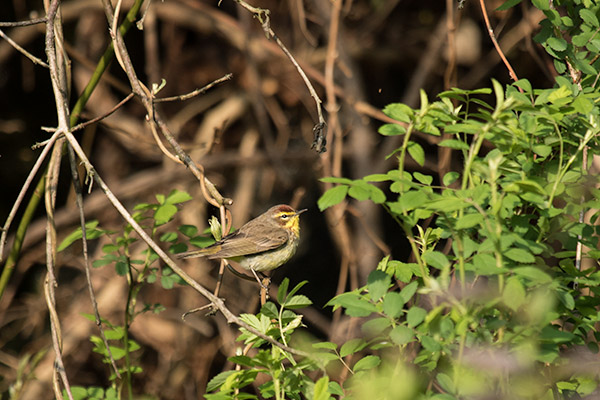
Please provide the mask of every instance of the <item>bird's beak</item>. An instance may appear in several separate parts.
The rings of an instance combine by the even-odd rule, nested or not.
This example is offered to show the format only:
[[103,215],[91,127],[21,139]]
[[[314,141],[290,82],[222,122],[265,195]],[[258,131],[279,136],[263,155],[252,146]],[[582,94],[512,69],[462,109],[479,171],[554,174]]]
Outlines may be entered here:
[[296,211],[295,215],[297,216],[305,212],[306,211],[308,211],[308,209],[304,209]]

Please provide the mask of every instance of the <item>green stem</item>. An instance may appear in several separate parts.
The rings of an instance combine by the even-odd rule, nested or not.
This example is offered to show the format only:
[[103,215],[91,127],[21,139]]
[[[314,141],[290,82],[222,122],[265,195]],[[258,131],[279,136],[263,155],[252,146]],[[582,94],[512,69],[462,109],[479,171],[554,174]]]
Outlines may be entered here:
[[469,179],[471,172],[472,165],[475,158],[478,154],[481,148],[483,142],[485,138],[485,134],[489,131],[490,127],[487,123],[482,129],[482,131],[471,146],[469,154],[465,164],[461,189],[466,189]]
[[404,190],[404,185],[402,180],[404,179],[403,173],[404,171],[404,162],[408,144],[409,142],[412,131],[414,128],[414,124],[411,122],[408,126],[404,138],[402,145],[402,148],[399,160],[399,173],[401,181],[400,182],[400,187],[402,193]]
[[16,232],[14,242],[3,269],[2,274],[0,277],[0,301],[2,298],[5,290],[11,277],[18,259],[18,256],[24,240],[25,234],[40,201],[43,196],[45,184],[45,173],[39,180],[22,217]]
[[[82,111],[101,78],[114,56],[114,48],[112,40],[107,47],[104,53],[101,57],[88,83],[81,94],[71,112],[70,121],[71,126],[74,126],[78,121]],[[143,0],[137,0],[134,4],[119,27],[119,32],[123,35],[125,35],[135,20],[137,14],[143,4]]]
[[453,375],[453,382],[457,392],[458,395],[459,388],[458,381],[462,371],[462,360],[464,352],[465,345],[466,339],[466,333],[463,333],[460,338],[458,355],[456,361],[454,362]]
[[381,204],[403,230],[409,241],[410,246],[418,265],[420,269],[421,274],[425,283],[428,284],[429,274],[422,259],[413,234],[411,228],[406,225],[404,221],[400,220],[397,215],[390,210],[385,203]]
[[128,334],[133,312],[131,309],[131,307],[133,296],[133,292],[135,284],[133,279],[132,270],[130,263],[128,261],[128,292],[125,310],[124,319],[124,350],[125,354],[126,382],[128,392],[128,396],[129,400],[133,400],[132,387],[131,362],[130,358],[128,341],[129,343],[129,334]]

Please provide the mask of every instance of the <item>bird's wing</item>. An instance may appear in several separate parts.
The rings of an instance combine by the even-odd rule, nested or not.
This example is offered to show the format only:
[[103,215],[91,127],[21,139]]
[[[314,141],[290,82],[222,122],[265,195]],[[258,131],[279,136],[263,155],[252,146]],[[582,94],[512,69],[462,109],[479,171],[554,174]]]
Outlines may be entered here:
[[240,229],[240,230],[221,241],[218,254],[208,256],[208,258],[228,258],[263,252],[274,249],[283,245],[288,239],[288,234],[284,229],[279,232],[273,232],[267,237],[253,238]]

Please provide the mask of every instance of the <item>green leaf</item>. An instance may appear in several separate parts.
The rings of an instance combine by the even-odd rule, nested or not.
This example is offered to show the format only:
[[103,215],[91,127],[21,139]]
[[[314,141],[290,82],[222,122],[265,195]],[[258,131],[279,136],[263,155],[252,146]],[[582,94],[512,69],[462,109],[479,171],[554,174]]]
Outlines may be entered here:
[[552,103],[555,104],[560,104],[560,101],[571,97],[572,95],[572,91],[565,85],[563,85],[558,88],[553,90],[552,90],[548,96],[548,100]]
[[476,134],[480,132],[482,127],[482,123],[475,121],[469,121],[465,123],[458,123],[451,125],[445,126],[445,133],[463,133]]
[[[78,386],[72,386],[71,389],[71,393],[73,397],[73,400],[84,400],[88,398],[88,393],[86,389],[86,388]],[[63,389],[63,398],[68,398],[68,395],[65,389]]]
[[446,147],[458,150],[468,150],[470,146],[466,143],[462,141],[454,139],[445,139],[447,140],[443,140],[437,145],[442,147]]
[[370,273],[367,280],[367,286],[371,300],[376,301],[382,298],[387,291],[390,286],[391,282],[391,278],[388,274],[384,272],[379,270],[375,270]]
[[406,133],[406,128],[398,124],[386,124],[379,127],[378,132],[379,133],[384,136],[395,136],[402,135]]
[[413,306],[408,310],[406,318],[407,318],[407,322],[409,327],[415,327],[419,325],[425,318],[428,312],[424,309],[416,306]]
[[483,222],[484,218],[481,214],[477,213],[473,213],[465,215],[457,221],[456,226],[455,224],[455,229],[459,230],[464,229],[468,229],[479,225]]
[[[60,252],[69,247],[71,244],[80,239],[82,239],[83,236],[81,228],[77,228],[77,229],[66,237],[65,237],[56,250]],[[91,220],[85,224],[86,232],[86,238],[89,240],[97,238],[101,236],[105,232],[99,229],[95,229],[99,223],[97,220]]]
[[388,181],[391,179],[390,175],[386,174],[372,174],[362,177],[363,181],[372,182],[379,182]]
[[363,297],[358,294],[354,292],[347,292],[339,295],[335,297],[326,304],[329,305],[335,305],[339,306],[344,307],[347,315],[355,317],[364,317],[368,316],[372,313],[377,312],[377,308]]
[[403,194],[399,197],[398,202],[392,204],[397,204],[397,207],[394,211],[398,213],[402,213],[404,211],[409,211],[419,207],[423,205],[427,200],[427,195],[425,192],[418,190],[420,191],[410,191]]
[[558,51],[563,51],[567,49],[567,42],[563,39],[561,38],[552,37],[548,38],[547,43],[553,50]]
[[543,284],[552,282],[552,277],[548,274],[537,267],[533,266],[527,266],[523,267],[513,268],[512,270],[516,275],[528,278],[533,282],[539,284]]
[[439,352],[442,348],[442,347],[439,341],[427,335],[423,335],[425,336],[420,337],[420,341],[423,347],[428,351],[435,353]]
[[515,277],[510,277],[507,281],[503,293],[503,300],[506,305],[514,311],[516,311],[524,304],[526,297],[526,293],[524,288],[519,279]]
[[406,344],[410,342],[414,339],[414,334],[413,330],[403,325],[397,325],[390,333],[390,337],[394,343],[398,345],[402,345]]
[[532,150],[538,155],[542,157],[546,157],[552,152],[552,148],[550,146],[539,144],[541,145],[533,145]]
[[387,199],[385,194],[382,190],[377,187],[373,185],[369,185],[370,193],[370,199],[376,204],[384,204]]
[[413,173],[414,178],[421,183],[425,185],[431,185],[433,181],[433,177],[430,175],[425,175],[417,171]]
[[101,258],[103,259],[94,260],[91,265],[95,268],[99,268],[106,265],[110,264],[114,262],[114,260],[105,258]]
[[383,301],[383,312],[390,317],[395,319],[401,315],[403,311],[403,307],[405,303],[403,296],[398,292],[389,292],[384,295]]
[[167,232],[160,236],[159,240],[163,242],[174,242],[176,239],[177,241],[178,236],[176,232]]
[[406,303],[412,298],[416,291],[418,287],[418,282],[414,281],[409,284],[403,288],[400,292],[400,294],[404,302],[405,303]]
[[354,366],[354,372],[357,372],[361,370],[366,370],[371,369],[379,365],[381,361],[381,359],[377,356],[371,355],[367,355],[358,361]]
[[342,185],[331,188],[328,190],[319,198],[318,203],[319,211],[323,211],[328,208],[337,204],[341,203],[345,198],[348,192],[348,186]]
[[370,195],[370,191],[368,189],[361,185],[353,185],[351,186],[350,186],[347,194],[352,197],[359,201],[363,201],[369,199]]
[[256,364],[252,358],[244,355],[240,355],[236,356],[233,356],[228,358],[228,362],[229,361],[235,364],[252,368],[252,367],[256,366]]
[[389,319],[385,317],[380,317],[378,318],[374,318],[369,320],[365,322],[361,325],[361,331],[367,336],[377,336],[383,333],[387,329],[392,325]]
[[129,270],[128,263],[127,263],[123,261],[117,261],[115,265],[115,270],[117,274],[121,276],[125,276],[128,272]]
[[558,344],[561,343],[566,343],[570,342],[574,340],[576,336],[572,333],[567,331],[559,330],[559,328],[555,326],[547,326],[542,329],[540,336],[541,340],[546,342]]
[[587,98],[582,95],[578,95],[571,104],[574,109],[578,112],[582,114],[587,114],[591,113],[594,108],[594,104],[591,100]]
[[549,4],[549,0],[532,0],[532,4],[537,8],[543,11],[545,10],[549,10],[550,8]]
[[279,286],[277,296],[277,300],[279,304],[283,304],[285,301],[287,296],[287,292],[289,284],[289,280],[286,276],[282,281]]
[[178,190],[174,189],[176,190],[171,191],[169,195],[168,195],[166,199],[166,203],[175,204],[183,203],[193,199],[192,198],[187,192]]
[[208,382],[206,390],[208,392],[214,391],[215,390],[222,386],[229,377],[234,375],[238,375],[243,371],[239,371],[231,370],[229,371],[221,372],[214,377]]
[[279,311],[277,307],[273,302],[269,301],[268,301],[260,308],[260,313],[272,319],[277,319],[279,314]]
[[347,178],[341,177],[326,177],[319,179],[321,182],[330,183],[349,184],[348,185],[353,183],[353,180]]
[[329,400],[330,397],[328,389],[329,385],[329,377],[326,375],[322,377],[315,383],[314,388],[313,400]]
[[534,256],[528,251],[524,249],[518,248],[510,248],[503,253],[506,257],[514,261],[521,263],[533,263],[535,260]]
[[442,181],[445,186],[448,186],[455,182],[460,176],[459,172],[451,171],[447,173],[444,176]]
[[441,197],[441,196],[436,199],[428,202],[425,205],[427,208],[435,211],[448,213],[462,209],[470,205],[460,198],[447,196]]
[[445,254],[437,251],[433,251],[429,250],[423,254],[423,260],[429,265],[437,269],[443,269],[449,267],[449,262]]
[[506,1],[495,10],[497,11],[503,11],[511,8],[521,3],[522,0],[510,0]]
[[178,230],[184,235],[189,238],[191,238],[197,235],[198,230],[196,226],[192,225],[182,225],[178,227]]
[[307,279],[297,284],[293,289],[289,291],[288,296],[292,296],[299,291],[302,287],[308,283]]
[[313,343],[312,346],[313,347],[317,349],[325,349],[334,351],[337,349],[337,345],[335,343],[329,342],[319,342],[317,343]]
[[442,373],[438,373],[436,377],[436,380],[444,391],[451,393],[455,393],[456,392],[456,388],[451,377],[446,374]]
[[313,304],[311,300],[307,297],[303,295],[295,295],[288,299],[283,306],[288,309],[295,309],[304,308],[309,306]]
[[569,292],[561,290],[557,290],[556,294],[560,301],[566,309],[571,310],[575,309],[575,301],[573,297]]
[[473,257],[473,261],[471,265],[474,266],[472,270],[476,273],[480,275],[494,275],[504,273],[506,269],[497,267],[496,260],[491,254],[483,253],[478,253]]
[[402,122],[409,123],[414,113],[412,109],[405,104],[397,103],[387,105],[383,110],[383,113],[389,117]]
[[410,141],[407,146],[407,148],[408,152],[413,159],[421,166],[423,166],[425,161],[425,154],[423,149],[420,144]]
[[339,383],[334,381],[330,382],[329,381],[328,388],[329,392],[334,395],[341,396],[340,398],[344,396],[344,393]]
[[583,8],[579,10],[579,15],[584,22],[596,28],[600,27],[600,25],[598,19],[594,13],[588,9]]
[[361,338],[356,338],[348,341],[343,344],[339,352],[341,357],[345,357],[351,354],[353,354],[364,349],[367,345],[366,341]]
[[175,205],[166,203],[158,207],[154,215],[155,220],[157,225],[162,225],[170,221],[177,212],[177,208]]
[[492,83],[494,92],[496,99],[496,105],[495,110],[496,112],[500,110],[504,107],[504,91],[503,87],[497,80],[493,79],[492,78]]

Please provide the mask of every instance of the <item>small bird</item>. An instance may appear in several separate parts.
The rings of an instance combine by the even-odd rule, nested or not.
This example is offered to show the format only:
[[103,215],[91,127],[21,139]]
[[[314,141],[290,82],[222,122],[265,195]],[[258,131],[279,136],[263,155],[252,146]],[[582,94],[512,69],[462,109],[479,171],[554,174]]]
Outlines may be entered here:
[[288,205],[277,205],[272,207],[264,213],[243,225],[240,229],[226,236],[222,239],[207,247],[178,254],[177,258],[184,259],[198,257],[206,257],[210,259],[225,259],[237,262],[245,269],[251,271],[259,283],[261,282],[256,272],[269,271],[275,269],[287,262],[295,254],[299,241],[299,215],[308,210],[304,209],[297,211]]

